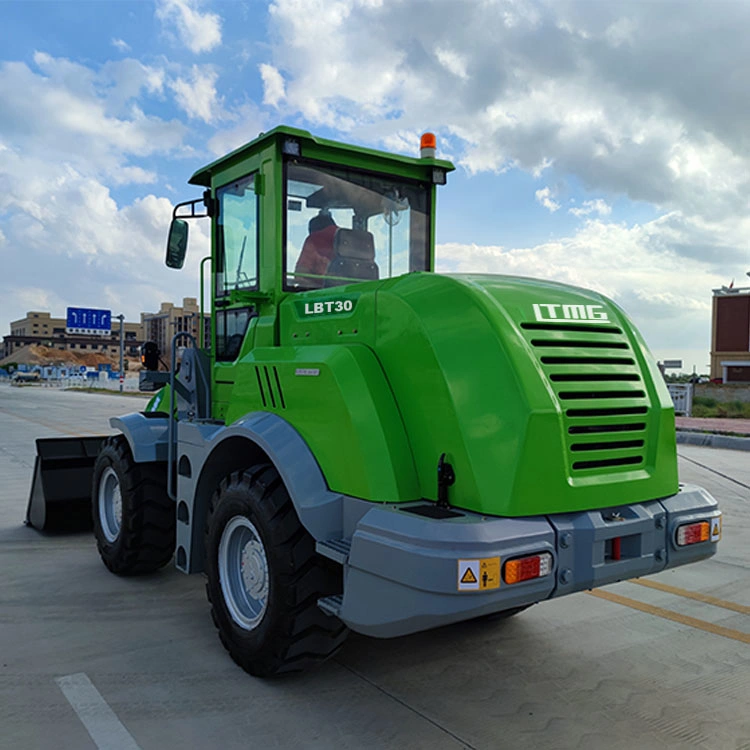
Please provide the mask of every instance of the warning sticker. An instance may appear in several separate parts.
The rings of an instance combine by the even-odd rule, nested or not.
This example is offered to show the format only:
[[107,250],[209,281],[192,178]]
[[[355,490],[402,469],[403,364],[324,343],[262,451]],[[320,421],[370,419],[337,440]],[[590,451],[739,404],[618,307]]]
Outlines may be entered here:
[[480,589],[492,589],[499,588],[500,584],[500,557],[480,559]]
[[466,560],[458,560],[457,581],[457,587],[459,591],[475,591],[500,588],[500,557]]
[[722,520],[721,516],[711,518],[710,537],[710,542],[718,542],[721,538],[722,524]]
[[473,569],[470,564],[466,569],[460,580],[460,584],[477,584],[478,580]]

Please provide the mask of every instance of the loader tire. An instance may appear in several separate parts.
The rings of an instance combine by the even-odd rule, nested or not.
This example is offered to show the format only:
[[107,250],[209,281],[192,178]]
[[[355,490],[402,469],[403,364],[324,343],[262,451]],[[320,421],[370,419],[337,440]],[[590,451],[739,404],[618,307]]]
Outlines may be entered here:
[[164,566],[173,556],[175,540],[175,507],[166,490],[166,466],[162,463],[135,463],[126,439],[122,434],[106,438],[95,462],[92,491],[92,510],[95,536],[102,561],[110,571],[118,575],[127,576],[150,573]]
[[324,613],[316,604],[321,597],[342,593],[342,574],[340,566],[316,554],[314,540],[301,524],[289,495],[276,469],[267,462],[230,475],[223,480],[211,499],[206,526],[206,588],[213,620],[222,643],[237,664],[253,676],[267,677],[284,672],[302,671],[327,659],[339,649],[349,630],[338,618]]

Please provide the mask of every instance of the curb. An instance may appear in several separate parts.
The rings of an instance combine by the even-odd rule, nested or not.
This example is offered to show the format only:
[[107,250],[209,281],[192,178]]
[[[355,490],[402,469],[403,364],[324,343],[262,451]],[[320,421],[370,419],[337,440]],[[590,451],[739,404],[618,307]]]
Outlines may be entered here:
[[728,449],[750,451],[750,437],[737,437],[712,433],[685,431],[678,430],[676,434],[678,443],[707,447]]

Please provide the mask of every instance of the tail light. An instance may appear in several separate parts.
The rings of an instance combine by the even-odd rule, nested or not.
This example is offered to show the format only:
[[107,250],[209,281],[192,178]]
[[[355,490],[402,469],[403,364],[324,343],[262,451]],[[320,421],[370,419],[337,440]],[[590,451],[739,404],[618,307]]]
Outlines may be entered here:
[[706,521],[689,524],[678,527],[676,537],[676,542],[678,546],[685,546],[702,542],[708,541],[710,537],[710,524]]
[[549,553],[541,553],[539,554],[515,559],[507,561],[504,567],[503,578],[506,584],[512,584],[532,579],[543,577],[550,574],[552,570],[552,555]]

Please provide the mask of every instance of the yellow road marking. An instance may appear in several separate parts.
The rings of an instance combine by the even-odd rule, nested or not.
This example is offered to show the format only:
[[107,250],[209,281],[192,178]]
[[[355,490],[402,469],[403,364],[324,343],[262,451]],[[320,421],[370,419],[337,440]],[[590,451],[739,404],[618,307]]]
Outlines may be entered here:
[[638,610],[656,616],[717,635],[745,643],[750,645],[750,634],[728,628],[645,603],[607,591],[599,590],[587,591],[589,595]]
[[629,582],[668,593],[706,603],[715,606],[727,609],[743,614],[750,614],[750,606],[748,606],[724,600],[708,595],[683,589],[678,587],[671,586],[660,582],[649,580],[638,579],[629,581]]

